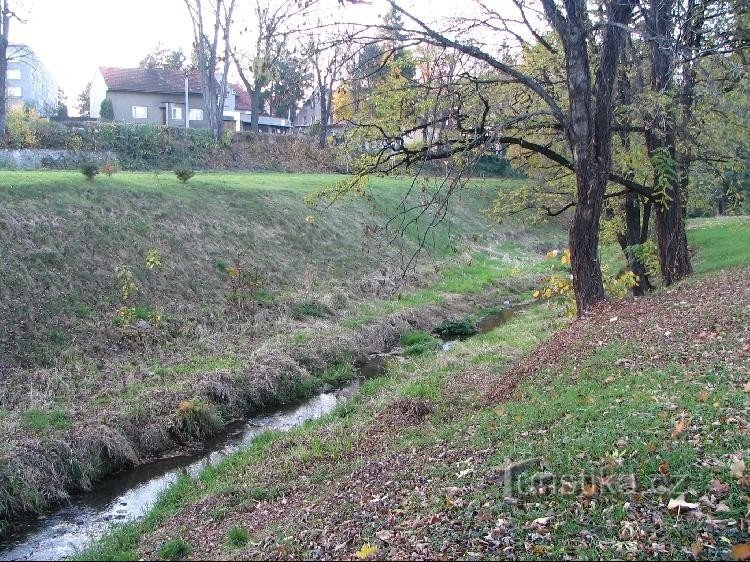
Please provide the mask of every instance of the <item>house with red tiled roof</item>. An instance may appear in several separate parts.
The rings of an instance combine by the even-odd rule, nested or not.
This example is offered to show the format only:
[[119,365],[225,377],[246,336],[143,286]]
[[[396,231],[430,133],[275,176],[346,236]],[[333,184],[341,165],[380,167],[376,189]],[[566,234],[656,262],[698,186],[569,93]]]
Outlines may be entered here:
[[[101,104],[106,99],[112,102],[114,121],[122,122],[161,125],[180,128],[206,128],[208,124],[199,73],[186,73],[180,70],[133,68],[100,67],[92,81],[90,93],[90,114],[92,118],[100,118]],[[236,131],[249,130],[251,121],[251,96],[237,84],[229,84],[224,107],[225,128]],[[280,133],[290,129],[288,120],[261,115],[259,121],[262,131]]]

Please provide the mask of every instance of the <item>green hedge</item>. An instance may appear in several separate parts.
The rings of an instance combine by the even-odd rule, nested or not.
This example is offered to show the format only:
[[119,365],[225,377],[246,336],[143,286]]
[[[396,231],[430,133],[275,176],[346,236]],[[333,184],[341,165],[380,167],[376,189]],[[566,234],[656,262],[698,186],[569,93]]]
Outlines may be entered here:
[[116,153],[123,169],[137,170],[154,169],[171,169],[180,164],[186,164],[199,168],[211,165],[225,143],[213,139],[209,131],[198,129],[172,129],[164,126],[108,122],[89,124],[64,124],[41,119],[30,111],[15,111],[9,116],[6,146],[13,149],[35,148],[50,149],[62,149],[78,151],[110,151]]

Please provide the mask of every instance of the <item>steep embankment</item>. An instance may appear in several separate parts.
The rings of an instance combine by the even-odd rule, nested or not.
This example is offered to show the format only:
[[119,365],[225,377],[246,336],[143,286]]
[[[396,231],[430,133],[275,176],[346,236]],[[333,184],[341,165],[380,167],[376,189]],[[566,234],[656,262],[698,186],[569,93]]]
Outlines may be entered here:
[[[261,297],[268,301],[283,300],[294,293],[370,293],[369,278],[384,271],[386,277],[394,273],[394,264],[384,262],[384,256],[403,252],[407,256],[416,249],[414,227],[407,229],[407,239],[391,244],[389,239],[371,233],[394,215],[410,184],[398,179],[375,180],[370,188],[378,195],[369,203],[362,198],[328,208],[307,205],[306,198],[316,190],[334,185],[343,176],[274,174],[200,174],[183,186],[172,174],[122,173],[88,182],[76,172],[0,172],[0,313],[5,323],[0,338],[4,366],[50,363],[73,343],[88,353],[114,345],[104,337],[117,308],[123,304],[115,269],[123,265],[131,270],[139,290],[133,300],[145,308],[211,325],[230,321],[237,311],[230,301],[233,284],[228,272],[240,255],[239,266],[257,270]],[[491,229],[481,214],[504,183],[496,182],[469,189],[455,198],[451,214],[445,222],[431,231],[426,244],[439,257],[447,257],[452,247],[461,252],[511,236],[517,229]],[[162,266],[149,271],[144,261],[152,248],[162,256]],[[434,209],[421,218],[420,231],[430,222]],[[417,205],[422,194],[417,192],[408,201]],[[92,323],[98,324],[97,338],[91,339]]]
[[[442,354],[392,362],[387,376],[365,383],[359,397],[324,420],[288,434],[271,434],[193,480],[185,477],[170,490],[144,521],[119,528],[85,556],[137,559],[159,557],[188,558],[444,559],[467,558],[691,558],[724,559],[741,555],[742,544],[748,542],[747,500],[750,452],[748,401],[750,394],[750,270],[747,266],[700,275],[647,298],[606,305],[562,330],[559,308],[531,307],[490,334],[471,339]],[[728,221],[690,229],[699,271],[749,262],[750,222]]]
[[[452,214],[430,233],[431,270],[399,288],[395,284],[397,269],[383,257],[403,251],[408,257],[416,248],[417,229],[408,225],[405,238],[394,241],[372,230],[397,212],[409,183],[386,179],[371,186],[376,197],[327,208],[307,206],[305,196],[340,179],[334,176],[300,176],[265,174],[201,174],[183,186],[171,176],[121,173],[89,184],[75,173],[1,173],[0,180],[0,227],[3,231],[0,272],[0,298],[3,319],[0,394],[0,432],[9,437],[0,445],[0,517],[38,512],[114,469],[147,459],[194,439],[209,436],[231,419],[264,406],[292,401],[327,383],[340,383],[352,376],[351,361],[360,355],[389,349],[405,331],[418,327],[430,329],[443,318],[470,313],[472,307],[494,305],[532,287],[541,270],[538,252],[562,237],[553,227],[531,233],[519,225],[491,229],[480,213],[505,183],[484,183],[471,187],[455,200]],[[418,203],[426,194],[420,188],[407,201]],[[148,267],[146,260],[152,248],[161,256]],[[124,266],[131,276],[117,278],[116,267]],[[256,298],[262,301],[256,312],[249,303]],[[122,306],[136,316],[125,319]]]

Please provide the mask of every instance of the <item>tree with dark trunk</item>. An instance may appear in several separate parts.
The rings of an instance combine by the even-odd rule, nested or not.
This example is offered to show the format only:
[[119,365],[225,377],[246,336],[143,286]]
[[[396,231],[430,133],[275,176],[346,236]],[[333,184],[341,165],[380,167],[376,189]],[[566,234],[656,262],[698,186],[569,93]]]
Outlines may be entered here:
[[[645,139],[649,154],[655,165],[655,186],[661,186],[660,193],[656,194],[655,221],[661,272],[664,283],[669,285],[692,273],[683,213],[684,198],[683,187],[677,168],[675,128],[674,116],[670,109],[657,104],[646,116]],[[652,92],[662,94],[667,93],[672,89],[674,65],[671,42],[665,40],[674,34],[674,0],[651,0],[647,10],[643,11],[645,26],[648,31],[648,48],[650,68],[650,87]]]
[[[390,5],[415,27],[391,29],[405,40],[420,40],[447,49],[452,49],[490,67],[504,77],[504,81],[517,84],[547,108],[541,113],[552,118],[554,124],[563,130],[570,157],[565,157],[544,146],[526,142],[521,138],[495,134],[482,124],[466,130],[466,135],[473,134],[473,139],[436,150],[425,149],[421,155],[427,159],[453,154],[455,150],[472,149],[490,142],[499,144],[511,138],[528,149],[535,146],[541,154],[565,163],[574,173],[576,186],[575,210],[569,237],[574,290],[579,314],[584,313],[605,297],[599,255],[599,225],[607,184],[611,180],[612,158],[611,153],[613,104],[615,79],[627,28],[633,14],[634,0],[611,0],[602,4],[603,14],[598,26],[600,33],[594,33],[585,0],[564,0],[560,6],[553,0],[541,0],[543,13],[562,43],[566,73],[565,81],[568,107],[566,112],[550,87],[511,63],[497,58],[474,44],[454,39],[428,25],[391,0]],[[491,11],[487,15],[501,22],[492,28],[499,29],[513,19]],[[405,155],[408,162],[412,156],[402,142],[398,142],[396,152]],[[489,101],[483,99],[485,118],[491,111]],[[590,53],[596,50],[599,54],[598,67],[593,62]],[[522,15],[527,8],[520,0],[515,3]],[[461,123],[458,114],[452,121]]]
[[589,52],[590,46],[588,13],[585,0],[566,0],[564,16],[552,0],[543,0],[544,9],[548,19],[561,38],[565,52],[569,101],[569,115],[564,127],[573,155],[577,190],[576,205],[569,238],[574,289],[579,313],[586,312],[594,303],[605,298],[599,255],[599,225],[604,197],[612,166],[612,113],[614,85],[620,56],[625,38],[624,27],[630,22],[634,3],[630,0],[616,0],[607,4],[607,20],[600,52],[601,59],[593,86],[591,81]]
[[[403,15],[404,26],[369,25],[356,37],[363,45],[374,43],[385,29],[400,39],[400,47],[428,44],[452,55],[457,63],[455,76],[434,83],[424,74],[410,84],[398,83],[405,93],[384,93],[378,103],[407,114],[407,120],[394,121],[381,113],[370,119],[363,111],[349,119],[360,130],[358,144],[370,149],[362,174],[425,168],[426,161],[443,160],[451,185],[427,203],[445,207],[447,199],[485,151],[513,150],[511,156],[536,174],[540,186],[503,197],[517,206],[513,213],[535,208],[550,217],[574,209],[569,239],[575,292],[579,315],[605,296],[599,257],[599,227],[605,201],[613,201],[623,228],[618,238],[632,269],[640,279],[636,294],[651,289],[648,274],[652,265],[648,234],[653,214],[663,280],[670,284],[691,272],[685,229],[684,211],[688,171],[699,155],[694,143],[696,127],[693,116],[696,71],[695,60],[710,56],[713,65],[728,65],[717,87],[721,93],[732,76],[728,53],[741,53],[745,10],[736,3],[719,0],[613,0],[594,3],[578,0],[514,0],[501,13],[477,1],[478,15],[452,18],[449,23],[428,24],[389,0],[392,7]],[[496,56],[482,41],[489,37],[521,47]],[[613,99],[618,85],[632,89],[627,99]],[[737,161],[737,156],[718,155],[716,161]],[[628,72],[617,72],[629,57]],[[615,132],[621,136],[622,143],[612,143]],[[707,30],[715,39],[705,46]],[[502,202],[495,207],[508,209],[510,205]],[[408,114],[412,105],[420,115]],[[388,61],[387,48],[381,58]]]

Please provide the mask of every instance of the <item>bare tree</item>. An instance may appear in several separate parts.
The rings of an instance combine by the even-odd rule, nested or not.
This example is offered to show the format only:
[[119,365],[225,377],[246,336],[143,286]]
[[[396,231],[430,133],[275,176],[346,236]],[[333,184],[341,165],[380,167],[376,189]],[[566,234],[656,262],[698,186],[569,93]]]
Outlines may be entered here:
[[194,37],[194,47],[209,128],[216,139],[220,137],[223,125],[223,110],[227,92],[227,78],[230,65],[230,32],[236,0],[184,0],[192,22]]
[[240,55],[235,49],[231,52],[240,77],[251,97],[251,130],[257,133],[259,129],[259,116],[262,110],[262,90],[270,83],[278,62],[285,52],[287,38],[291,35],[286,26],[295,18],[301,14],[303,9],[296,0],[283,0],[275,2],[271,0],[255,0],[254,8],[256,26],[254,52],[249,56],[251,76],[246,70]]
[[308,51],[313,70],[313,78],[314,90],[313,95],[320,107],[320,118],[318,134],[318,141],[321,148],[326,146],[330,123],[333,112],[333,94],[336,84],[341,80],[344,69],[349,57],[346,39],[327,43],[326,40],[311,38],[308,47]]

